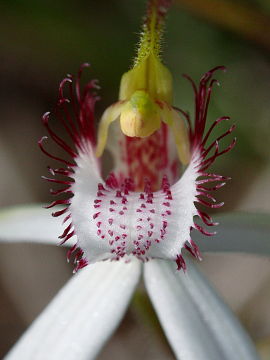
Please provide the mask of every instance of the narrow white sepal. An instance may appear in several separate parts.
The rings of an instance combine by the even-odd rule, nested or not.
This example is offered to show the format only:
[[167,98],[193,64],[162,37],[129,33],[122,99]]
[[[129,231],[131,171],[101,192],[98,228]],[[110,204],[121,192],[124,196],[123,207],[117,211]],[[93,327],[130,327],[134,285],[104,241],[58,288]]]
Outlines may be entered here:
[[197,242],[201,251],[204,252],[235,252],[248,253],[266,256],[270,256],[270,215],[268,214],[235,212],[235,213],[224,214],[215,216],[213,219],[221,224],[216,228],[217,233],[214,238],[202,236],[195,231],[192,235],[193,239]]
[[258,357],[251,341],[229,308],[225,305],[202,275],[195,267],[191,261],[187,261],[187,272],[177,271],[173,262],[161,260],[153,260],[145,265],[145,279],[146,287],[168,339],[177,358],[183,360],[258,360]]
[[90,265],[78,272],[63,288],[55,298],[34,322],[4,359],[8,360],[57,360],[61,359],[70,360],[90,360],[94,358],[122,319],[140,275],[141,271],[141,264],[135,260],[127,264],[123,261],[113,262],[102,262]]
[[[21,242],[27,242],[57,245],[61,242],[60,241],[57,236],[61,235],[65,227],[62,223],[62,219],[52,217],[49,211],[44,209],[41,204],[33,204],[18,206],[2,209],[0,212],[0,242],[16,243]],[[61,209],[57,208],[54,211]]]

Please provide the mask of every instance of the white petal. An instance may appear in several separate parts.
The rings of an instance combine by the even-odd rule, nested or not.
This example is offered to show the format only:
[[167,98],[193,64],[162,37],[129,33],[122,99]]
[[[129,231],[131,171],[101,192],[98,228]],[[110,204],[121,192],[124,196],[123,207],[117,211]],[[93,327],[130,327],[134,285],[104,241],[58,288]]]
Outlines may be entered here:
[[[194,203],[197,192],[195,181],[198,176],[196,168],[198,159],[195,154],[193,159],[180,180],[170,188],[169,184],[162,186],[162,190],[153,193],[149,190],[137,192],[121,190],[110,187],[103,183],[104,188],[98,191],[98,180],[88,167],[86,161],[82,156],[74,174],[75,183],[73,187],[74,196],[71,201],[70,210],[79,245],[82,249],[87,260],[91,263],[104,259],[119,257],[132,254],[141,258],[154,257],[175,260],[180,253],[184,243],[190,239],[190,229],[193,224],[193,218],[197,213]],[[92,179],[96,179],[96,189]]]
[[254,347],[237,320],[229,309],[217,295],[203,276],[196,269],[192,262],[188,261],[186,274],[175,270],[175,264],[166,261],[158,260],[153,260],[145,265],[145,278],[146,286],[152,301],[165,332],[177,358],[183,360],[253,360],[258,359]]
[[120,262],[104,262],[88,266],[73,277],[35,321],[7,356],[7,360],[15,359],[26,360],[57,360],[61,359],[70,360],[88,360],[93,359],[120,322],[125,312],[132,294],[140,276],[141,266],[137,261],[128,263]]
[[36,204],[32,205],[25,205],[8,208],[0,211],[0,242],[7,242],[11,243],[22,242],[30,242],[59,245],[60,241],[58,237],[63,231],[65,227],[61,224],[61,220],[58,218],[52,218],[52,217],[49,211],[44,209],[41,204]]
[[211,252],[240,252],[270,256],[270,216],[266,214],[232,213],[230,214],[225,214],[214,217],[220,224],[217,228],[217,235],[213,238],[209,238],[203,237],[203,240],[198,234],[194,234],[194,238],[199,245],[202,251]]

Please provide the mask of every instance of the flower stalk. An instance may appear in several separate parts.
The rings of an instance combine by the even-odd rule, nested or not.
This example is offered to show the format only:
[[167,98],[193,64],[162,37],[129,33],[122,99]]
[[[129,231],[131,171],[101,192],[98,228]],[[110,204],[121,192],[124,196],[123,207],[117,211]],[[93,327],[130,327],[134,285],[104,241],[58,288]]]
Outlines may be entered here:
[[122,75],[120,84],[119,97],[119,101],[106,109],[101,119],[99,127],[96,155],[100,157],[104,150],[106,144],[109,128],[112,122],[119,118],[121,130],[126,136],[131,137],[145,138],[150,136],[161,128],[162,122],[169,126],[173,132],[179,158],[185,166],[190,160],[190,150],[187,129],[183,120],[179,114],[172,106],[173,92],[173,85],[172,76],[170,72],[161,60],[161,44],[165,18],[167,11],[171,4],[171,1],[165,0],[152,0],[148,2],[147,14],[143,26],[141,37],[137,53],[132,69]]

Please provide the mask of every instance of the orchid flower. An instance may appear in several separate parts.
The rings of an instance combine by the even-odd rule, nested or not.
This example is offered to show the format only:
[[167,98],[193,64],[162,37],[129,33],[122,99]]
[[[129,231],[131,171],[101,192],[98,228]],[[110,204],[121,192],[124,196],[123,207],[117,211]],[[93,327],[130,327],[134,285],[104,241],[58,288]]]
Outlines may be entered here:
[[[52,159],[57,161],[62,166],[49,169],[51,176],[44,179],[62,187],[51,191],[52,195],[61,197],[51,203],[47,208],[57,207],[52,217],[62,217],[65,228],[59,236],[63,245],[71,246],[66,257],[75,264],[74,272],[78,272],[60,292],[9,353],[7,359],[93,359],[121,320],[143,271],[146,288],[176,357],[183,360],[218,359],[239,360],[258,359],[252,343],[230,311],[222,302],[192,262],[183,256],[186,250],[197,259],[201,259],[200,251],[190,232],[194,229],[207,236],[215,234],[204,228],[217,225],[201,206],[212,209],[221,207],[224,203],[217,203],[212,193],[224,185],[228,178],[207,171],[215,160],[233,148],[235,139],[225,148],[220,149],[220,141],[233,132],[234,124],[213,142],[208,143],[213,130],[222,122],[228,121],[229,117],[220,117],[206,130],[207,111],[213,87],[217,82],[213,77],[214,73],[225,67],[216,67],[203,75],[198,86],[187,76],[192,85],[195,99],[195,115],[192,123],[189,114],[172,105],[172,78],[168,69],[160,61],[160,43],[164,17],[171,2],[164,0],[150,1],[137,56],[132,69],[123,75],[120,86],[119,100],[105,111],[101,118],[96,141],[94,108],[97,100],[97,82],[92,80],[82,87],[81,76],[86,63],[80,69],[77,78],[69,75],[60,83],[58,100],[54,114],[66,133],[65,141],[51,126],[49,112],[42,117],[50,138],[68,155],[63,157],[49,153],[44,146],[44,137],[39,142],[41,150]],[[41,216],[38,211],[13,214],[0,222],[1,239],[35,240],[46,243],[54,238],[60,226],[59,221],[52,222]],[[106,145],[113,155],[114,169],[104,180],[101,174],[102,166],[100,158]],[[15,236],[13,224],[16,220],[17,231],[22,224],[19,238]],[[204,225],[195,220],[199,218]]]

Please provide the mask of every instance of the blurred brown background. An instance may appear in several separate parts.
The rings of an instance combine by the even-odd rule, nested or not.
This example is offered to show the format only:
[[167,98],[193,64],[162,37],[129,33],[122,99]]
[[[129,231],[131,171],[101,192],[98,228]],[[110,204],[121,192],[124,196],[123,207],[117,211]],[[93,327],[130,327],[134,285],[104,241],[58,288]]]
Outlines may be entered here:
[[[100,79],[102,100],[97,105],[97,118],[104,108],[117,99],[120,76],[131,66],[145,7],[145,1],[107,0],[70,1],[0,0],[1,63],[0,116],[1,129],[0,134],[0,206],[5,206],[35,202],[45,203],[51,200],[48,194],[48,185],[40,179],[50,161],[38,150],[37,140],[46,133],[39,119],[44,112],[52,109],[56,99],[59,81],[68,73],[75,73],[82,62],[89,61],[92,66],[88,76]],[[237,125],[236,135],[238,139],[237,147],[219,162],[215,169],[223,174],[232,176],[233,180],[218,196],[227,202],[222,211],[239,210],[270,213],[270,193],[269,189],[270,173],[269,145],[270,137],[270,65],[269,61],[270,39],[270,6],[268,0],[189,0],[176,0],[169,14],[164,41],[164,61],[173,73],[175,90],[175,105],[191,112],[193,108],[193,96],[189,84],[180,75],[185,72],[198,80],[201,74],[217,65],[226,65],[228,72],[217,74],[222,86],[215,89],[209,116],[210,120],[222,115],[229,115]],[[0,309],[1,313],[0,330],[1,335],[0,356],[4,354],[23,330],[35,317],[71,274],[71,267],[65,264],[65,250],[43,246],[17,245],[0,245]],[[202,266],[241,318],[255,340],[262,341],[270,336],[269,302],[270,260],[237,255],[223,256],[207,256]],[[157,328],[145,321],[143,311],[135,304],[130,310],[119,330],[102,353],[99,359],[112,359],[113,355],[120,359],[137,359],[142,353],[145,359],[169,359],[173,358]]]

